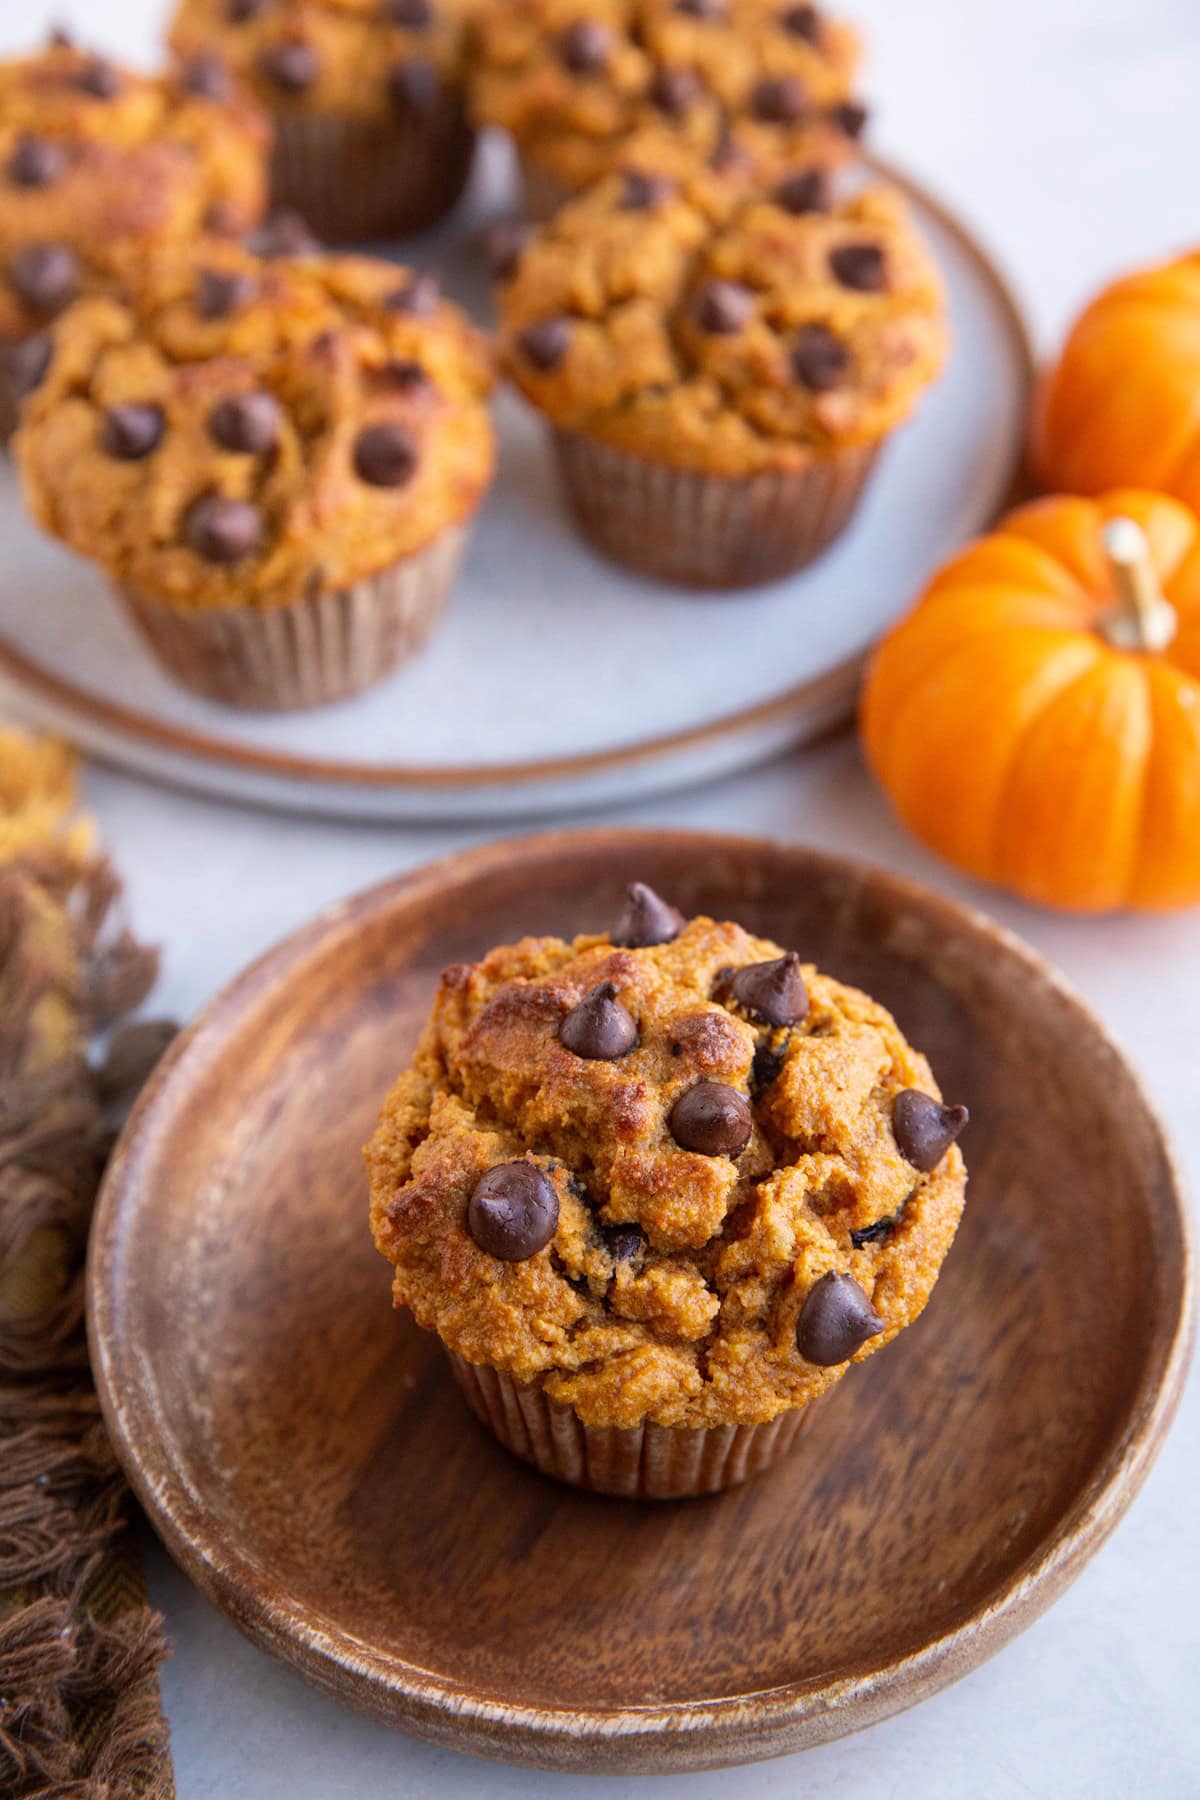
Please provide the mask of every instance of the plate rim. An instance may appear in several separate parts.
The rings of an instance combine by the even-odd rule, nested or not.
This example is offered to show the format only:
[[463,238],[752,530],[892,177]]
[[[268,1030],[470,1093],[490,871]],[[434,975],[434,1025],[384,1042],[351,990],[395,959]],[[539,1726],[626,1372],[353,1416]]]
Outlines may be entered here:
[[[93,1368],[105,1423],[128,1478],[159,1536],[190,1578],[253,1642],[344,1703],[390,1725],[468,1753],[551,1769],[612,1773],[697,1771],[789,1753],[847,1734],[901,1711],[980,1665],[1041,1615],[1101,1547],[1139,1492],[1172,1423],[1186,1381],[1196,1327],[1194,1237],[1186,1186],[1168,1129],[1131,1060],[1072,984],[1024,940],[984,912],[864,860],[779,838],[692,830],[597,828],[546,832],[479,845],[438,859],[340,900],[275,944],[219,990],[173,1045],[136,1105],[109,1165],[94,1215],[87,1266],[87,1321]],[[120,1305],[114,1273],[130,1207],[138,1207],[136,1171],[171,1108],[176,1070],[186,1057],[202,1054],[254,1004],[263,987],[395,904],[468,886],[494,866],[578,856],[595,859],[664,844],[697,854],[787,855],[951,924],[1004,950],[1067,1005],[1122,1071],[1161,1155],[1165,1193],[1180,1243],[1170,1316],[1157,1321],[1149,1368],[1100,1464],[1035,1549],[1007,1578],[987,1604],[906,1654],[877,1665],[732,1696],[635,1706],[557,1708],[480,1694],[368,1644],[295,1602],[224,1538],[221,1527],[174,1469],[155,1477],[143,1464],[128,1382],[122,1384]]]
[[[193,781],[227,768],[252,777],[322,785],[330,789],[462,797],[496,789],[526,788],[614,775],[780,724],[803,707],[821,717],[823,709],[852,706],[871,647],[790,686],[781,693],[710,720],[613,748],[507,762],[426,767],[415,763],[361,763],[267,748],[213,735],[197,727],[176,725],[82,687],[27,655],[0,633],[0,673],[22,698],[50,707],[102,735],[86,746],[103,759],[123,768],[137,748],[199,764]],[[986,508],[972,531],[982,531],[1007,509],[1019,489],[1024,468],[1026,431],[1037,377],[1037,360],[1031,329],[1013,282],[983,239],[955,208],[891,158],[870,154],[864,163],[926,211],[960,246],[999,303],[1019,364],[1019,427],[1006,460],[1000,500]],[[178,781],[166,768],[138,768],[138,772],[159,780]]]

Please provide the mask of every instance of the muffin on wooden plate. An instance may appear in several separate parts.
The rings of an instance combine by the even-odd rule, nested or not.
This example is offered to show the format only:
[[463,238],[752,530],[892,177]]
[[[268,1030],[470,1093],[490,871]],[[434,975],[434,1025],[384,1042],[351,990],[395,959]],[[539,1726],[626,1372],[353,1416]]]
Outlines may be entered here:
[[62,40],[36,54],[0,63],[0,439],[11,434],[21,393],[36,383],[47,353],[42,330],[78,294],[112,286],[118,260],[171,242],[190,243],[206,231],[237,235],[256,225],[265,204],[269,129],[265,117],[213,57],[188,59],[163,76],[141,76]]
[[964,1108],[944,1106],[929,1068],[881,1006],[733,924],[683,917],[649,889],[637,885],[610,935],[527,939],[446,971],[413,1063],[389,1094],[367,1154],[375,1244],[395,1269],[394,1298],[442,1340],[469,1404],[507,1446],[548,1473],[585,1487],[654,1499],[715,1491],[770,1465],[789,1449],[819,1396],[916,1318],[928,1299],[962,1213],[966,1172],[954,1141],[967,1121]]
[[777,578],[816,557],[847,524],[888,434],[910,413],[942,365],[947,341],[942,284],[897,192],[877,185],[838,202],[810,170],[784,177],[766,197],[705,173],[679,182],[640,164],[616,172],[567,205],[542,231],[515,242],[499,271],[503,355],[510,375],[551,428],[567,496],[581,530],[605,554],[653,576],[695,587],[738,587]]
[[502,127],[513,134],[525,179],[527,208],[532,217],[545,218],[568,196],[624,163],[632,143],[650,138],[664,167],[683,152],[693,163],[744,164],[766,181],[799,168],[834,165],[851,157],[866,120],[865,108],[853,97],[860,52],[856,33],[810,5],[790,5],[777,0],[512,0],[479,9],[471,93],[478,122]]
[[327,242],[342,243],[392,237],[424,228],[448,211],[460,196],[470,171],[474,145],[463,98],[468,0],[180,0],[169,37],[181,53],[216,53],[249,82],[274,119],[277,135],[272,187],[277,204],[297,209]]
[[473,515],[490,479],[495,447],[486,401],[492,369],[484,342],[429,278],[371,258],[314,256],[269,261],[219,242],[145,266],[126,297],[83,299],[59,321],[43,380],[27,402],[14,448],[28,507],[44,529],[106,570],[146,642],[176,679],[213,698],[248,707],[293,708],[334,700],[378,680],[428,637],[452,582]]

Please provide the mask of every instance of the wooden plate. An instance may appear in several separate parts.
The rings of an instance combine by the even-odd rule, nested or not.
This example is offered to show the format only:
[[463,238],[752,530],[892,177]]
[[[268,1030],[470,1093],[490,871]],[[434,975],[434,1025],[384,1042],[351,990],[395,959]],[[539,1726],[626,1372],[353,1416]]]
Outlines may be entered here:
[[[12,471],[0,467],[0,535],[6,547],[6,580],[0,584],[0,692],[24,718],[63,733],[94,754],[141,773],[233,798],[297,810],[390,818],[495,817],[610,803],[704,781],[821,735],[850,718],[866,652],[938,562],[991,521],[1008,498],[1023,440],[1033,361],[1019,309],[1001,274],[967,227],[899,170],[876,166],[905,190],[946,276],[954,339],[947,371],[888,449],[862,509],[838,545],[807,572],[752,593],[701,597],[646,581],[606,563],[583,546],[566,520],[540,421],[510,393],[497,403],[501,462],[452,605],[430,648],[377,689],[339,705],[289,716],[230,711],[176,687],[148,657],[96,570],[37,533],[24,516]],[[513,191],[500,145],[490,145],[470,205],[412,253],[481,318],[489,311],[476,237],[483,219],[513,206]]]
[[[134,1486],[167,1544],[195,1580],[249,1635],[322,1688],[391,1724],[478,1754],[584,1771],[679,1771],[761,1758],[828,1740],[899,1710],[965,1673],[1039,1615],[1100,1546],[1137,1490],[1173,1415],[1190,1336],[1189,1257],[1184,1205],[1161,1128],[1123,1057],[1054,973],[995,924],[901,881],[802,848],[716,836],[612,831],[511,841],[456,857],[340,905],[270,953],[216,1000],[166,1061],[119,1147],[97,1214],[90,1268],[91,1343],[106,1418]],[[738,1491],[669,1507],[605,1500],[556,1486],[508,1456],[465,1412],[435,1343],[388,1307],[389,1272],[369,1243],[359,1147],[427,1009],[440,967],[528,931],[572,932],[609,922],[629,877],[644,876],[687,909],[737,917],[880,997],[971,1111],[969,1201],[963,1227],[927,1313],[897,1343],[841,1383],[790,1462]]]

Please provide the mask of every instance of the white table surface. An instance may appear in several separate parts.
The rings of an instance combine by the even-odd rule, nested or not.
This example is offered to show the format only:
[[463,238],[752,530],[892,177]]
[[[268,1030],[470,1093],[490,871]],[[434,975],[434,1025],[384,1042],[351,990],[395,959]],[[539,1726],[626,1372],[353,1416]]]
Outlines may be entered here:
[[[879,141],[969,213],[1015,275],[1043,344],[1049,344],[1087,291],[1116,268],[1200,238],[1195,172],[1200,163],[1200,5],[1181,0],[850,0],[873,40],[870,89],[882,98]],[[1193,1800],[1200,1791],[1200,1558],[1196,1549],[1200,1454],[1200,1400],[1193,1380],[1171,1438],[1128,1520],[1054,1610],[984,1668],[904,1717],[798,1758],[705,1776],[661,1778],[652,1790],[708,1800],[790,1795],[936,1800],[1121,1800],[1133,1794]],[[1194,1191],[1200,1191],[1200,917],[1073,923],[985,894],[943,870],[898,831],[847,740],[704,791],[608,815],[612,819],[761,831],[865,856],[987,907],[1060,965],[1125,1042],[1172,1126]],[[328,902],[404,868],[492,834],[485,829],[402,829],[317,823],[238,811],[92,770],[86,796],[129,883],[137,927],[166,950],[160,1005],[187,1016],[243,963]],[[371,1800],[375,1797],[572,1800],[631,1793],[642,1783],[549,1776],[474,1762],[364,1723],[313,1693],[242,1640],[155,1547],[150,1554],[152,1587],[175,1647],[163,1677],[181,1800]],[[153,0],[108,0],[73,10],[115,50],[144,52],[157,9]],[[69,0],[3,0],[0,52],[29,41],[50,17],[70,16]]]

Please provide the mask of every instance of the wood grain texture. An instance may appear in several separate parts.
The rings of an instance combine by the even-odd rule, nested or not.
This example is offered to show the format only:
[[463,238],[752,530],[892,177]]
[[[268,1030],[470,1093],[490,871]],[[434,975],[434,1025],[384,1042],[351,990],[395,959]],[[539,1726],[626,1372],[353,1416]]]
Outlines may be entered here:
[[[902,882],[796,847],[706,835],[599,831],[504,843],[457,857],[341,905],[268,955],[220,997],[176,1049],[143,1101],[112,1165],[92,1244],[90,1301],[94,1359],[109,1427],[153,1521],[190,1574],[251,1636],[320,1686],[372,1715],[473,1753],[583,1771],[686,1770],[763,1757],[821,1742],[899,1710],[961,1675],[1031,1622],[1098,1548],[1133,1496],[1170,1421],[1187,1362],[1191,1314],[1185,1209],[1161,1129],[1128,1067],[1090,1015],[1030,951],[983,919]],[[836,1389],[787,1463],[744,1487],[703,1501],[645,1506],[558,1488],[504,1453],[467,1413],[437,1344],[389,1308],[388,1270],[370,1246],[359,1152],[384,1090],[409,1053],[442,967],[525,933],[603,928],[629,878],[644,878],[686,910],[736,918],[878,996],[971,1114],[968,1212],[932,1302],[920,1322]]]

